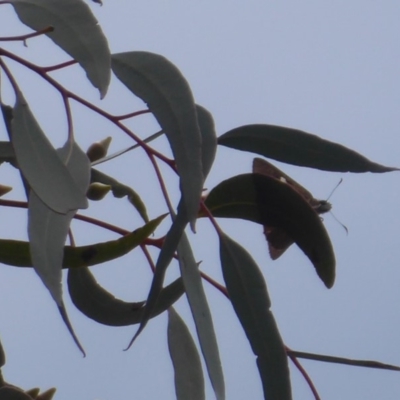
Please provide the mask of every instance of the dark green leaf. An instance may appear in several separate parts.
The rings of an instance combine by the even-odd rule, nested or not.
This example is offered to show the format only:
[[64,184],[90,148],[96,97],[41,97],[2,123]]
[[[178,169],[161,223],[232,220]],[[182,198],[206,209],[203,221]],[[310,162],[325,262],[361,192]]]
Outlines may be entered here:
[[[146,224],[142,227],[116,240],[79,247],[65,246],[64,251],[63,268],[78,268],[95,265],[116,259],[128,253],[143,242],[145,239],[151,235],[162,220],[167,215],[162,215]],[[29,243],[24,241],[0,239],[0,263],[20,267],[31,267],[32,263],[29,250]]]
[[335,277],[335,257],[329,236],[317,213],[303,197],[291,187],[285,183],[270,177],[257,174],[242,174],[229,179],[222,182],[210,192],[205,201],[206,205],[215,217],[236,218],[248,220],[264,225],[281,228],[288,234],[307,256],[313,264],[319,276],[328,288],[332,287]]
[[174,368],[175,388],[177,400],[205,400],[204,378],[200,358],[195,344],[189,330],[182,319],[172,307],[168,311],[168,343],[169,351]]
[[20,20],[25,24],[34,30],[42,30],[51,26],[55,30],[45,34],[81,65],[92,85],[100,90],[101,99],[106,95],[110,79],[111,72],[110,65],[111,63],[109,50],[107,41],[89,7],[81,0],[70,0],[66,1],[52,0],[10,0]]
[[220,237],[220,255],[223,274],[227,289],[233,306],[246,334],[254,353],[257,357],[257,364],[263,385],[264,399],[273,399],[288,400],[292,399],[289,371],[285,349],[273,315],[269,309],[271,305],[263,275],[253,259],[247,251],[227,236],[221,232]]
[[329,171],[342,172],[352,172],[356,173],[367,172],[375,172],[380,173],[394,171],[399,169],[384,166],[371,161],[360,154],[339,144],[325,140],[317,136],[299,130],[278,126],[262,124],[256,124],[252,125],[246,125],[230,130],[218,138],[218,143],[225,146],[240,150],[248,151],[259,154],[286,163]]
[[188,223],[188,220],[185,207],[181,198],[181,200],[178,206],[178,212],[173,222],[171,227],[166,236],[161,250],[158,257],[155,268],[155,272],[153,278],[148,297],[146,301],[144,314],[139,328],[128,345],[129,348],[145,327],[156,304],[158,296],[159,296],[162,289],[166,271],[173,258],[183,233]]
[[170,62],[162,56],[147,52],[126,52],[112,55],[112,68],[117,77],[137,96],[146,103],[168,138],[175,160],[180,179],[184,202],[189,220],[193,229],[202,192],[203,182],[201,144],[201,135],[198,123],[195,103],[189,85],[178,69]]
[[210,112],[200,105],[196,105],[197,116],[201,134],[202,138],[202,164],[204,180],[208,176],[214,161],[216,153],[217,147],[217,139],[214,122],[213,118]]
[[214,329],[211,313],[209,308],[204,290],[200,273],[187,237],[184,232],[177,249],[181,274],[184,284],[186,293],[195,324],[200,345],[207,369],[217,400],[225,399],[225,388],[224,379],[217,341]]
[[111,186],[113,195],[117,198],[121,198],[127,196],[129,201],[136,209],[144,221],[147,222],[149,221],[145,204],[143,202],[138,194],[131,188],[121,183],[115,179],[93,168],[91,170],[91,182],[99,182],[103,184]]
[[[77,269],[70,269],[68,273],[68,287],[72,302],[83,314],[99,323],[111,326],[126,326],[140,323],[142,319],[144,311],[144,302],[126,302],[116,298],[114,296],[99,285],[88,268],[81,268]],[[180,277],[161,291],[151,315],[150,318],[154,317],[163,312],[176,302],[184,292],[184,288]]]

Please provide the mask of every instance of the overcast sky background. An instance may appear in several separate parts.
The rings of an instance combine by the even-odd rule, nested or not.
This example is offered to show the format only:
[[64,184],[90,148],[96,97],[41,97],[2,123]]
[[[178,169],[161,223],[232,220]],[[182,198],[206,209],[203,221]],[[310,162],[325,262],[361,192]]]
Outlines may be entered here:
[[[269,123],[301,129],[347,146],[384,165],[399,166],[400,47],[400,4],[396,1],[377,2],[368,0],[322,2],[318,1],[169,1],[163,0],[143,2],[105,0],[104,7],[89,3],[108,38],[112,52],[144,50],[162,54],[178,66],[191,85],[196,101],[212,112],[219,135],[235,127],[252,123]],[[228,234],[250,251],[265,275],[272,303],[272,308],[285,344],[296,350],[400,364],[400,315],[399,174],[336,174],[274,163],[320,198],[325,199],[341,177],[345,179],[331,199],[334,214],[349,228],[349,234],[328,214],[323,218],[336,251],[337,275],[335,286],[327,291],[308,260],[294,245],[276,263],[270,260],[261,227],[248,222],[220,220],[220,224]],[[58,387],[58,400],[174,399],[173,373],[166,342],[166,314],[153,320],[128,352],[123,351],[137,327],[112,328],[99,325],[80,314],[65,296],[71,321],[88,354],[84,360],[73,343],[48,293],[33,271],[0,266],[0,336],[8,358],[3,373],[7,381],[27,389],[38,386],[42,388]],[[205,283],[217,334],[225,373],[228,400],[262,399],[262,392],[254,357],[231,306],[222,295]],[[376,400],[397,400],[400,395],[399,373],[328,364],[300,360],[324,400],[351,399]],[[12,62],[8,62],[41,125],[56,147],[66,139],[66,125],[60,96],[34,75]],[[130,301],[139,301],[146,297],[151,279],[148,267],[140,250],[120,260],[93,268],[99,281],[117,296]],[[147,204],[151,219],[166,211],[150,165],[141,151],[105,164],[103,170],[138,190]],[[52,75],[86,98],[117,114],[144,108],[114,78],[106,100],[99,101],[97,92],[85,79],[79,66]],[[92,142],[113,135],[111,153],[133,143],[110,124],[74,104],[75,130],[78,142],[85,150]],[[201,269],[221,281],[217,237],[207,221],[198,221],[198,235],[190,234]],[[252,154],[219,147],[215,165],[206,183],[209,189],[228,177],[251,171]],[[83,212],[131,230],[142,224],[127,202],[108,196],[104,202],[91,204],[91,209]],[[29,40],[27,49],[20,43],[1,43],[7,48],[44,66],[67,60],[67,56],[44,38]],[[1,208],[0,237],[26,238],[25,211]],[[78,245],[113,239],[115,235],[75,221],[73,227]],[[0,37],[30,31],[18,22],[11,6],[0,6]],[[10,166],[1,165],[0,183],[17,186],[6,198],[23,200],[23,192],[16,182],[19,176]],[[302,376],[291,363],[293,399],[313,399],[312,395]],[[143,138],[158,129],[150,117],[141,117],[128,123]],[[176,308],[194,330],[185,299],[181,299]],[[172,192],[177,188],[176,179],[166,170]],[[4,88],[4,100],[13,103],[10,89]],[[7,140],[4,128],[0,122],[0,140]],[[214,396],[207,380],[207,400]],[[161,140],[157,147],[168,152],[165,141]],[[178,268],[172,266],[170,280]]]

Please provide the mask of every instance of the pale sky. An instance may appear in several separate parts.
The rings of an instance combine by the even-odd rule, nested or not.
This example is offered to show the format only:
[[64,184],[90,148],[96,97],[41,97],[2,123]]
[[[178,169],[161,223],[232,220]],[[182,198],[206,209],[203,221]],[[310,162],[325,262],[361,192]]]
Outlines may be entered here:
[[[214,115],[218,136],[235,127],[252,123],[269,123],[301,129],[347,146],[384,165],[400,166],[399,151],[400,61],[399,36],[400,4],[395,1],[379,2],[364,0],[324,2],[312,1],[229,1],[191,3],[187,1],[114,2],[105,0],[103,8],[89,3],[109,40],[112,52],[144,50],[161,54],[177,65],[191,85],[196,101]],[[272,303],[272,308],[285,344],[295,350],[359,359],[373,360],[400,365],[400,291],[399,202],[398,173],[357,175],[330,173],[279,164],[280,168],[310,190],[316,198],[325,199],[341,177],[344,181],[331,198],[334,215],[349,228],[349,235],[328,213],[323,218],[334,245],[337,261],[337,278],[333,289],[327,290],[302,252],[293,245],[277,262],[270,261],[262,227],[243,221],[219,220],[226,233],[248,249],[264,273]],[[88,356],[84,360],[67,332],[47,291],[33,272],[2,265],[0,269],[1,339],[8,359],[2,373],[9,382],[27,389],[38,386],[44,389],[54,386],[58,388],[57,400],[175,399],[172,365],[169,358],[166,337],[166,314],[152,320],[130,350],[123,352],[137,327],[113,328],[100,325],[81,315],[69,301],[67,290],[64,295],[71,320]],[[262,391],[253,354],[231,306],[222,295],[205,283],[222,357],[228,400],[262,399]],[[398,400],[400,394],[400,381],[398,373],[299,360],[312,379],[322,399]],[[151,278],[143,255],[138,251],[120,260],[92,268],[98,280],[115,295],[128,301],[145,300]],[[57,147],[66,137],[62,105],[58,96],[32,74],[9,62],[43,128]],[[149,164],[139,151],[109,163],[102,169],[135,188],[147,203],[150,217],[154,218],[166,210]],[[54,76],[86,98],[118,114],[144,108],[114,78],[106,100],[98,101],[98,93],[84,78],[84,73],[76,66],[67,71],[56,72]],[[80,107],[73,107],[77,140],[85,150],[92,142],[113,135],[112,152],[132,144],[124,134]],[[189,234],[202,270],[221,281],[217,237],[207,220],[198,221],[197,235]],[[253,154],[219,147],[215,165],[206,183],[208,190],[227,177],[250,171]],[[141,221],[127,203],[109,196],[103,203],[91,203],[91,208],[83,213],[134,230]],[[20,43],[1,43],[4,47],[41,65],[48,65],[69,59],[46,39],[32,39],[26,48]],[[1,238],[26,238],[26,218],[23,210],[0,209],[3,221],[0,228]],[[29,31],[16,20],[11,6],[0,6],[0,37]],[[75,221],[73,227],[77,242],[82,245],[116,237]],[[290,363],[293,399],[313,399],[311,392],[296,368]],[[130,124],[142,138],[156,131],[154,122],[144,117]],[[3,165],[0,171],[0,183],[14,185],[19,176],[12,168]],[[195,334],[186,300],[182,298],[175,307]],[[23,199],[22,191],[18,185],[6,198]],[[167,172],[172,191],[176,190],[176,180]],[[207,380],[207,399],[215,398]],[[0,124],[1,141],[7,139]],[[5,100],[14,101],[6,89]],[[162,140],[159,148],[169,152]]]

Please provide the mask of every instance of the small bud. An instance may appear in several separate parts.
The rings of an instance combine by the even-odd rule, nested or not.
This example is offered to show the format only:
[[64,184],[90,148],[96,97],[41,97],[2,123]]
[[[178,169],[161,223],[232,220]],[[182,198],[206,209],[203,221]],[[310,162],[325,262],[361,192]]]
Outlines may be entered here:
[[1,185],[0,183],[0,197],[6,194],[12,190],[12,187],[4,185]]
[[91,183],[86,194],[88,199],[95,201],[98,201],[103,199],[111,189],[112,187],[109,185],[105,185],[101,183],[97,182],[93,182],[95,183]]
[[107,154],[108,149],[112,139],[111,137],[107,137],[107,138],[99,142],[96,142],[91,145],[88,149],[86,153],[90,161],[93,162],[98,160],[106,156]]

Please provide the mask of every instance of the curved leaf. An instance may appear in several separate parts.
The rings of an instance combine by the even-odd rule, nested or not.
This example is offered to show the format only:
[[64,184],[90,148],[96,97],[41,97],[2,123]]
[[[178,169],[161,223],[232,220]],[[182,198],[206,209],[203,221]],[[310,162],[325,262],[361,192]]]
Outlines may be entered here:
[[196,107],[198,122],[202,139],[202,164],[204,180],[208,176],[214,161],[216,153],[217,147],[217,139],[214,122],[213,118],[211,113],[203,107],[197,104]]
[[177,168],[180,178],[181,188],[189,220],[193,229],[199,205],[203,184],[201,144],[201,136],[197,118],[195,103],[189,85],[178,69],[170,62],[162,56],[147,52],[126,52],[112,55],[112,68],[117,77],[137,96],[146,103],[168,138],[176,163]]
[[369,160],[360,154],[339,144],[323,139],[315,135],[291,128],[262,124],[256,124],[252,125],[246,125],[230,130],[218,138],[218,143],[225,146],[240,150],[248,151],[259,154],[286,163],[329,171],[342,172],[352,172],[356,173],[367,172],[372,172],[379,173],[400,170],[397,168],[387,167],[376,163]]
[[[61,274],[64,247],[71,221],[77,210],[70,211],[65,214],[60,214],[47,207],[37,195],[31,189],[28,205],[28,233],[32,263],[36,273],[38,274],[58,305],[62,303]],[[80,191],[86,192],[89,185],[89,179],[90,163],[85,153],[74,143],[67,142],[63,148],[57,150],[58,155],[60,160],[64,162],[67,169]]]
[[99,182],[103,184],[111,186],[114,197],[119,198],[126,196],[131,204],[134,206],[144,221],[147,222],[149,221],[145,204],[143,202],[138,194],[131,188],[121,183],[115,179],[107,175],[102,172],[92,168],[91,171],[91,182]]
[[11,134],[12,142],[19,168],[31,187],[39,198],[50,208],[59,213],[64,214],[71,210],[88,207],[88,202],[86,196],[86,192],[80,188],[41,129],[34,117],[21,93],[18,93],[16,104],[13,110],[13,118],[11,124]]
[[[143,242],[146,238],[150,236],[165,216],[166,214],[153,220],[132,232],[116,240],[79,247],[65,246],[64,249],[63,268],[78,268],[95,265],[116,259],[128,253]],[[0,263],[20,267],[31,267],[32,265],[29,248],[29,243],[24,241],[0,239]]]
[[[144,311],[144,302],[126,302],[116,298],[98,284],[93,275],[88,268],[80,268],[78,269],[70,269],[68,273],[68,287],[71,299],[74,304],[83,314],[99,323],[111,326],[126,326],[140,323],[142,319]],[[162,290],[150,318],[155,317],[166,310],[179,299],[184,292],[184,288],[181,279],[179,278]]]
[[184,284],[186,293],[195,324],[200,345],[212,386],[214,390],[217,400],[221,400],[225,399],[225,388],[224,379],[217,341],[210,310],[204,290],[200,273],[187,237],[183,232],[177,251],[181,274]]
[[285,183],[270,177],[257,174],[242,174],[229,179],[222,182],[210,192],[206,199],[205,204],[215,217],[236,218],[244,219],[264,225],[283,229],[303,251],[313,264],[319,276],[328,288],[332,287],[335,279],[335,258],[331,242],[327,232],[318,215],[306,200],[295,190]]
[[168,311],[168,343],[169,351],[174,368],[174,375],[176,396],[177,400],[205,400],[204,378],[200,358],[195,344],[189,330],[182,319],[176,311],[171,307]]
[[14,8],[19,18],[24,24],[37,31],[52,26],[55,30],[45,34],[74,59],[78,62],[85,71],[89,80],[93,86],[99,89],[102,98],[106,95],[111,75],[111,59],[107,41],[98,23],[87,4],[80,0],[70,0],[66,1],[52,0],[9,0],[9,2]]
[[273,399],[288,400],[292,399],[289,371],[285,349],[273,315],[270,309],[271,304],[263,276],[254,260],[246,250],[223,233],[220,236],[220,254],[222,270],[227,289],[233,306],[246,334],[254,353],[257,357],[257,364],[263,385],[264,399]]

